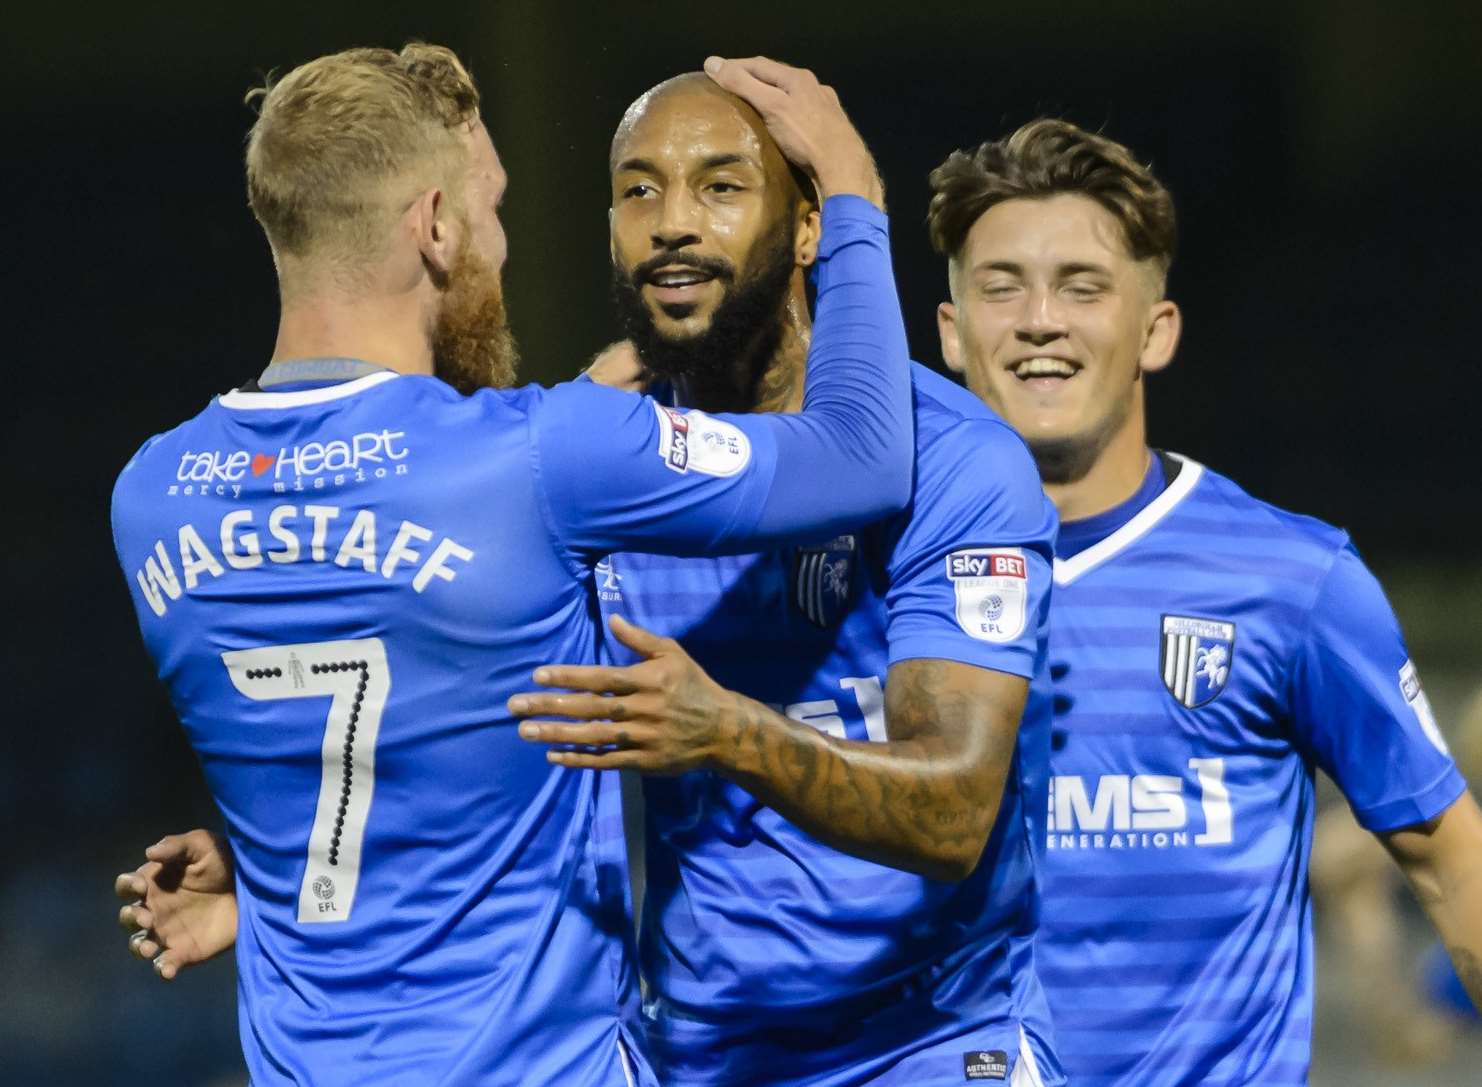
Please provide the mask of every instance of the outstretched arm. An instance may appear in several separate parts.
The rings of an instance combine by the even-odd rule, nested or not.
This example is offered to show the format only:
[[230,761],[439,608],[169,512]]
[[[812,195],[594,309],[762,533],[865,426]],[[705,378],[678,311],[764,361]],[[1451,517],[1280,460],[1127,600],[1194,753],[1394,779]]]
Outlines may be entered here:
[[885,688],[886,743],[855,742],[831,737],[715,683],[673,639],[658,637],[614,616],[613,634],[645,659],[627,668],[548,666],[536,671],[537,682],[578,693],[531,692],[510,699],[511,712],[529,718],[555,715],[587,723],[527,719],[520,727],[522,737],[533,742],[579,746],[583,750],[552,749],[547,758],[564,766],[633,769],[652,774],[672,774],[705,767],[734,781],[815,837],[840,850],[939,879],[964,879],[976,866],[997,815],[1027,693],[1027,681],[1020,677],[946,660],[912,659],[892,665]]
[[1441,938],[1475,1007],[1482,1008],[1482,811],[1469,791],[1436,817],[1422,824],[1378,835],[1399,866]]

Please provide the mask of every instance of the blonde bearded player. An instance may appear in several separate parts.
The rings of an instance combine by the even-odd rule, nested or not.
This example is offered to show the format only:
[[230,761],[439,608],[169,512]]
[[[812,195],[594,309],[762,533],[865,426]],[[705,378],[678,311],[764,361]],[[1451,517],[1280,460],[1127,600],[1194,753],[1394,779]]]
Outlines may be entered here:
[[447,49],[415,44],[401,51],[353,50],[304,64],[267,89],[247,147],[249,196],[274,252],[283,304],[274,356],[262,375],[141,448],[114,488],[113,533],[144,636],[224,816],[236,865],[242,1048],[254,1083],[439,1083],[612,1085],[651,1078],[625,1012],[623,920],[589,865],[596,774],[552,764],[519,738],[504,702],[542,661],[597,656],[591,601],[596,563],[623,546],[709,553],[779,545],[899,510],[911,486],[910,378],[875,165],[832,94],[808,74],[761,61],[711,63],[743,93],[764,98],[780,144],[812,175],[821,197],[819,317],[802,413],[790,416],[711,416],[586,383],[516,390],[498,283],[506,248],[497,209],[506,181],[467,72]]

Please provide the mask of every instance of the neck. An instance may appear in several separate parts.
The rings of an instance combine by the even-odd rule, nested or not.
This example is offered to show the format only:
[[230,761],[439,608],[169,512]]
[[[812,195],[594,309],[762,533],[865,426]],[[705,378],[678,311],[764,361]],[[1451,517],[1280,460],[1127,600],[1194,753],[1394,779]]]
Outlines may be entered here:
[[1151,451],[1147,444],[1143,415],[1140,402],[1083,478],[1070,483],[1045,485],[1045,491],[1056,507],[1062,522],[1082,520],[1106,511],[1131,498],[1141,485],[1151,462]]
[[771,338],[762,333],[755,336],[752,347],[725,372],[703,378],[681,377],[675,380],[675,390],[681,402],[687,406],[710,412],[796,412],[802,408],[807,353],[811,337],[811,322],[799,271],[783,305],[781,335],[766,358],[755,358],[755,352]]
[[433,374],[433,357],[425,320],[416,296],[410,293],[381,296],[349,296],[335,291],[322,291],[283,300],[278,331],[271,362],[320,357],[334,357],[359,359],[406,374]]

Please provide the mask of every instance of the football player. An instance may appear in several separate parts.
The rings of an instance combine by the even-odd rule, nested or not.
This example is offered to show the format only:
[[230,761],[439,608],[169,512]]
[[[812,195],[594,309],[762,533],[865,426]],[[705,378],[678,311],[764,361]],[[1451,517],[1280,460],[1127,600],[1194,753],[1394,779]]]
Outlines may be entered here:
[[1166,188],[1124,146],[1059,120],[1038,120],[1006,137],[950,156],[931,176],[930,233],[948,263],[950,299],[938,309],[943,354],[969,387],[1026,437],[1062,521],[1055,554],[1050,658],[1055,716],[1039,959],[1068,1075],[1084,1085],[1306,1084],[1312,1019],[1312,934],[1307,879],[1317,767],[1334,777],[1364,827],[1379,836],[1414,888],[1474,998],[1482,993],[1482,818],[1446,748],[1391,609],[1347,534],[1320,521],[1274,508],[1195,460],[1147,444],[1146,377],[1171,363],[1182,319],[1166,288],[1175,244],[1175,209]]
[[910,376],[874,162],[831,93],[807,72],[749,75],[741,90],[762,98],[780,146],[815,183],[823,212],[810,226],[820,276],[818,315],[801,413],[716,416],[586,383],[518,389],[499,283],[506,243],[497,208],[507,182],[468,73],[448,49],[415,43],[402,50],[352,50],[308,62],[265,89],[246,149],[249,199],[273,249],[282,303],[277,345],[263,374],[144,446],[119,476],[113,503],[114,537],[146,642],[222,811],[235,865],[241,1039],[254,1084],[621,1084],[652,1079],[624,1013],[622,903],[608,900],[590,860],[597,774],[553,764],[519,738],[505,701],[544,660],[597,660],[593,569],[607,552],[627,547],[705,554],[748,550],[833,533],[904,506],[911,482]]

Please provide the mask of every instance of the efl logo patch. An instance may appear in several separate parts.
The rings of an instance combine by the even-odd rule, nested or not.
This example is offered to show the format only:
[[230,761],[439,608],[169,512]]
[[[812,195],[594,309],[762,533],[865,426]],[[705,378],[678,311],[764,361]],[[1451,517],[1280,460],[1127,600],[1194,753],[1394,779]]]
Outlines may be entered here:
[[1025,625],[1028,593],[1027,564],[1022,550],[1017,548],[999,549],[974,548],[951,552],[946,559],[946,572],[954,587],[957,620],[964,631],[974,638],[995,643],[1009,642],[1021,634]]
[[1234,623],[1191,617],[1164,615],[1162,619],[1162,636],[1160,656],[1160,670],[1165,686],[1175,699],[1189,709],[1198,708],[1214,700],[1227,685],[1232,664],[1236,628]]
[[1450,752],[1420,681],[1413,661],[1407,660],[1400,670],[1399,677],[1401,693],[1410,707],[1427,738],[1441,752],[1449,756]]
[[972,1051],[963,1054],[965,1079],[970,1081],[979,1080],[1006,1080],[1008,1075],[1008,1060],[1006,1051]]
[[850,600],[856,541],[853,535],[843,535],[821,546],[801,547],[795,551],[793,586],[794,602],[806,617],[817,626],[827,628],[837,623],[846,610]]
[[686,412],[656,404],[660,430],[658,451],[666,466],[677,473],[684,474],[692,470],[706,475],[725,477],[738,473],[749,463],[751,452],[749,440],[739,428],[698,411]]

